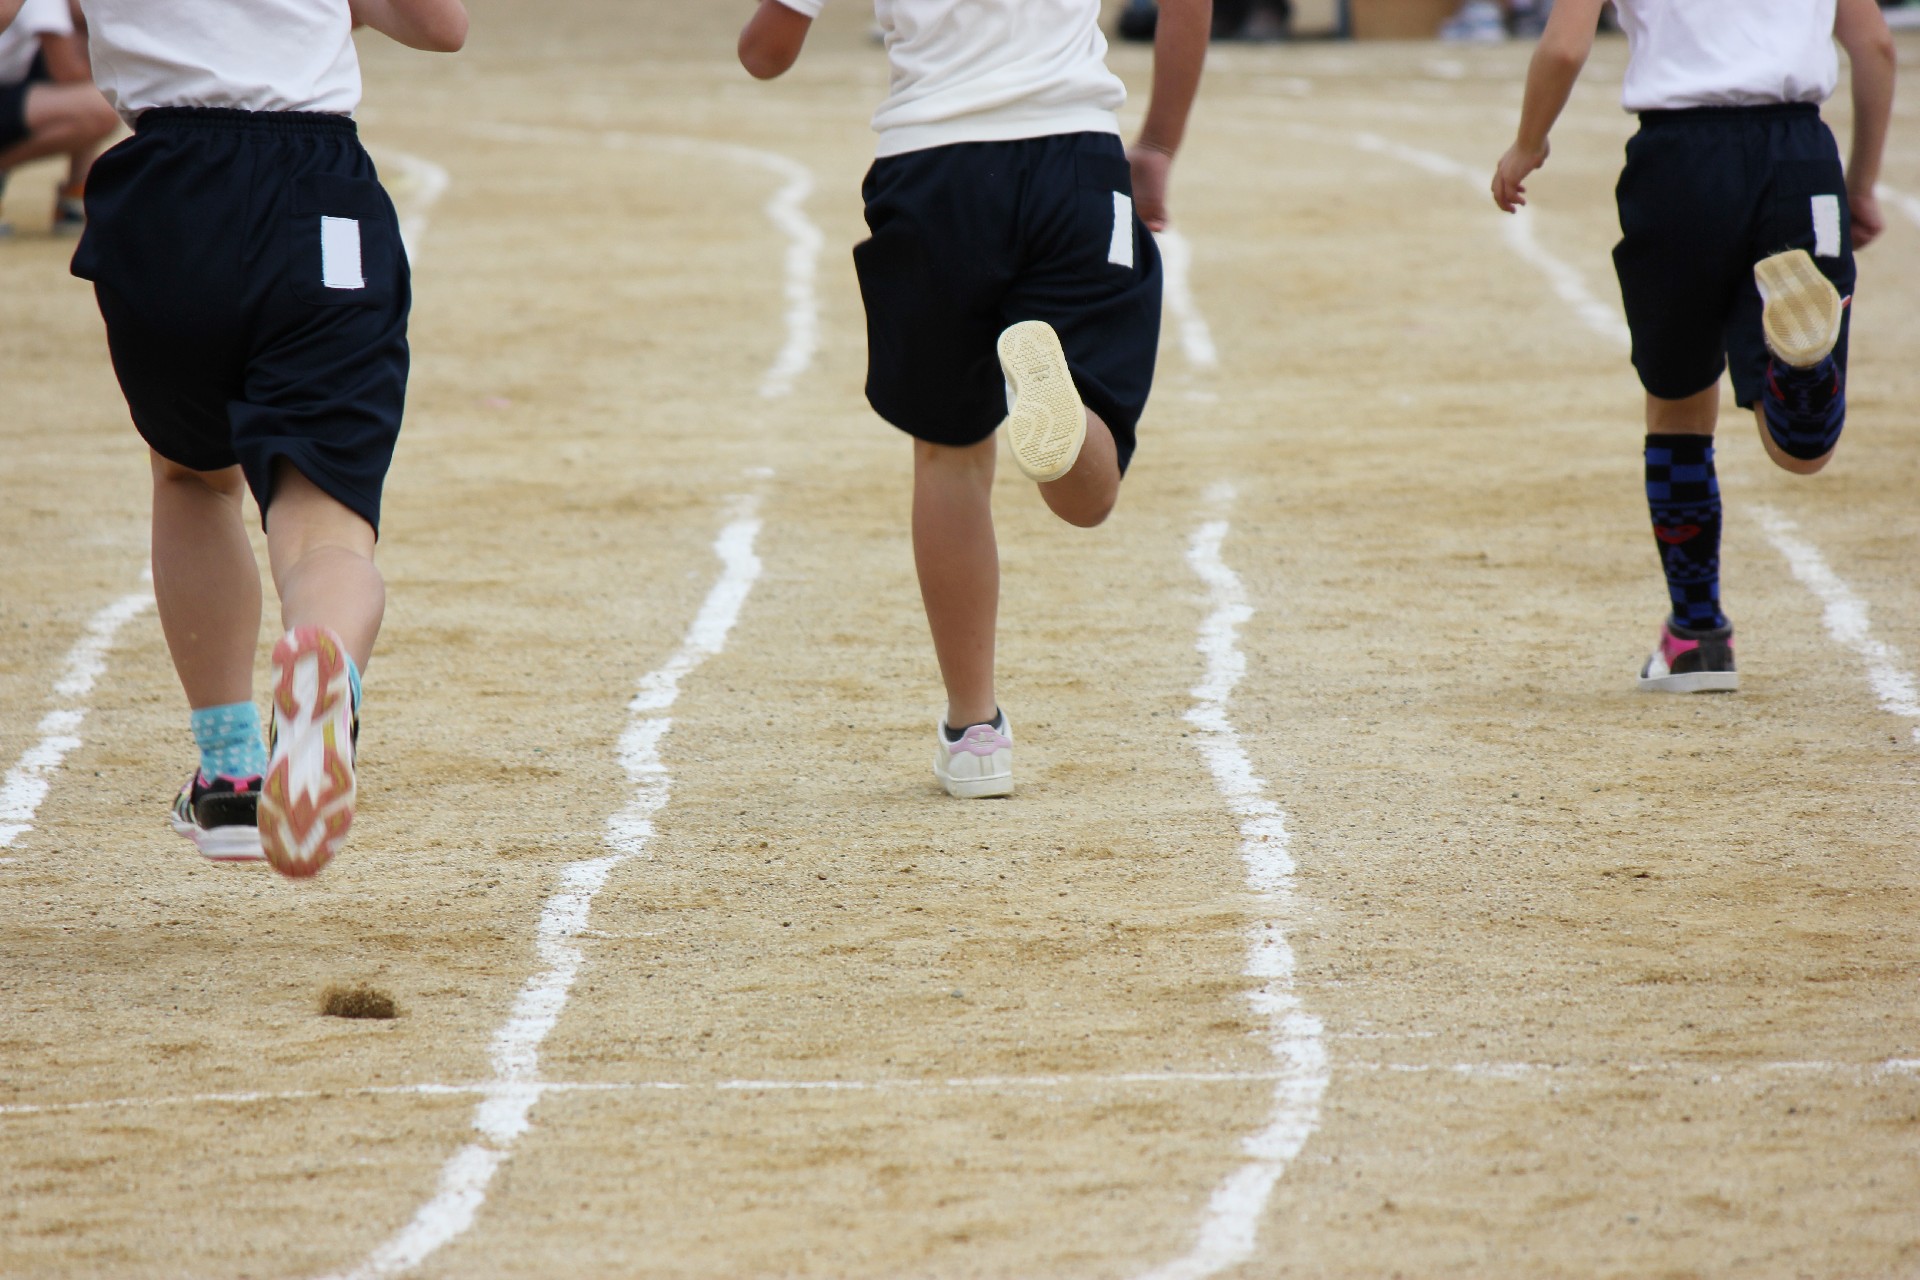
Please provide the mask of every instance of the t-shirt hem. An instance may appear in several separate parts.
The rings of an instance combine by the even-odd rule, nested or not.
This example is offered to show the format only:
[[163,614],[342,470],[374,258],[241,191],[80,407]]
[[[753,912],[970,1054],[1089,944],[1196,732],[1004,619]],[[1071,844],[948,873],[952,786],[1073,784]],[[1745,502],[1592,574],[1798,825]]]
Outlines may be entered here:
[[1121,133],[1117,116],[1113,112],[1096,108],[1065,111],[1053,110],[1042,113],[999,113],[966,117],[924,124],[877,127],[879,135],[876,156],[882,158],[958,143],[1012,141],[1074,133]]

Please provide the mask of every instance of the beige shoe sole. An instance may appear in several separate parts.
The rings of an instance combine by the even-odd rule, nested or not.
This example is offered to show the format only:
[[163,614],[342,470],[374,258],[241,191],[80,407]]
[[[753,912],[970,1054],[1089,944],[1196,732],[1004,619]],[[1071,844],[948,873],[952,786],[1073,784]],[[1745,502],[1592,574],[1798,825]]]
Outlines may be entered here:
[[1811,367],[1826,357],[1837,343],[1842,319],[1842,303],[1839,293],[1804,250],[1793,250],[1768,257],[1755,264],[1754,278],[1763,302],[1763,331],[1768,348],[1785,363],[1798,367]]
[[1043,483],[1060,478],[1073,467],[1085,442],[1086,418],[1059,340],[1051,326],[1041,321],[1025,321],[1009,327],[1000,336],[997,347],[1001,367],[1014,395],[1005,426],[1014,462],[1029,479]]

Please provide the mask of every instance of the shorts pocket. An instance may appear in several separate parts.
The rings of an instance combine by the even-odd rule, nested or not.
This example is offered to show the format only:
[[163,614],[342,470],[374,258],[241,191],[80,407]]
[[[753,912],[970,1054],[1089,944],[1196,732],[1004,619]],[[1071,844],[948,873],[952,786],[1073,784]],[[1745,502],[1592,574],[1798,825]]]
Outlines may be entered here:
[[1094,275],[1106,275],[1118,269],[1130,273],[1135,269],[1137,256],[1136,227],[1132,198],[1130,168],[1123,156],[1081,153],[1076,156],[1077,199],[1086,227],[1085,235],[1088,247],[1097,252],[1088,259]]
[[376,181],[331,174],[308,174],[295,179],[291,192],[291,288],[296,297],[312,305],[380,308],[392,305],[403,263],[396,216],[387,195]]

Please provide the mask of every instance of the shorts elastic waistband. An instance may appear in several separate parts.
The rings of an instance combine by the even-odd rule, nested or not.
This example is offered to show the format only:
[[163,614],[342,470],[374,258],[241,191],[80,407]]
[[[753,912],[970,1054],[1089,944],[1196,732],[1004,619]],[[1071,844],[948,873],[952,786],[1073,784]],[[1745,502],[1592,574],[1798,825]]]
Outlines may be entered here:
[[1779,118],[1808,117],[1819,118],[1819,104],[1806,102],[1729,106],[1706,106],[1642,111],[1637,115],[1643,126],[1724,121],[1761,120]]
[[340,134],[357,135],[357,127],[352,117],[331,113],[276,111],[254,111],[224,108],[167,107],[148,109],[140,114],[134,124],[136,133],[159,129],[184,128],[256,131],[273,133]]

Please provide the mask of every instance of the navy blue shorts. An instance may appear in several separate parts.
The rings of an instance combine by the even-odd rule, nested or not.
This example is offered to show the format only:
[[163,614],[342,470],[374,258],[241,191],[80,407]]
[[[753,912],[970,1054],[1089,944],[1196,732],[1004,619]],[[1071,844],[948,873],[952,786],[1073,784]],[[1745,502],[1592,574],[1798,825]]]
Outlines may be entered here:
[[[1768,360],[1760,323],[1761,303],[1751,270],[1759,259],[1785,250],[1803,248],[1846,299],[1854,292],[1855,268],[1844,174],[1834,138],[1812,103],[1742,108],[1706,108],[1642,113],[1640,131],[1626,144],[1627,161],[1616,190],[1623,236],[1613,254],[1632,340],[1632,361],[1647,392],[1665,399],[1682,399],[1709,388],[1730,368],[1738,404],[1750,407],[1760,396]],[[1849,323],[1844,320],[1835,360],[1845,369]]]
[[867,317],[869,346],[868,401],[885,420],[917,438],[942,445],[967,446],[991,436],[1006,416],[1006,391],[994,344],[1003,329],[1022,320],[1044,320],[1057,331],[1083,403],[1110,426],[1124,471],[1135,448],[1135,430],[1149,393],[1158,344],[1162,277],[1154,239],[1132,210],[1130,171],[1121,142],[1114,134],[1086,133],[1012,141],[952,144],[879,159],[862,185],[870,237],[853,250]]
[[133,135],[96,161],[86,190],[87,228],[75,254],[72,273],[94,282],[114,366],[137,428],[156,453],[184,467],[209,472],[239,463],[263,512],[270,506],[274,465],[280,458],[378,529],[381,493],[401,423],[408,369],[409,271],[394,210],[349,118],[318,114],[167,109],[144,112]]
[[0,83],[0,149],[6,149],[29,137],[30,131],[26,119],[26,100],[32,85],[51,81],[43,53],[36,53],[26,77],[22,81]]

